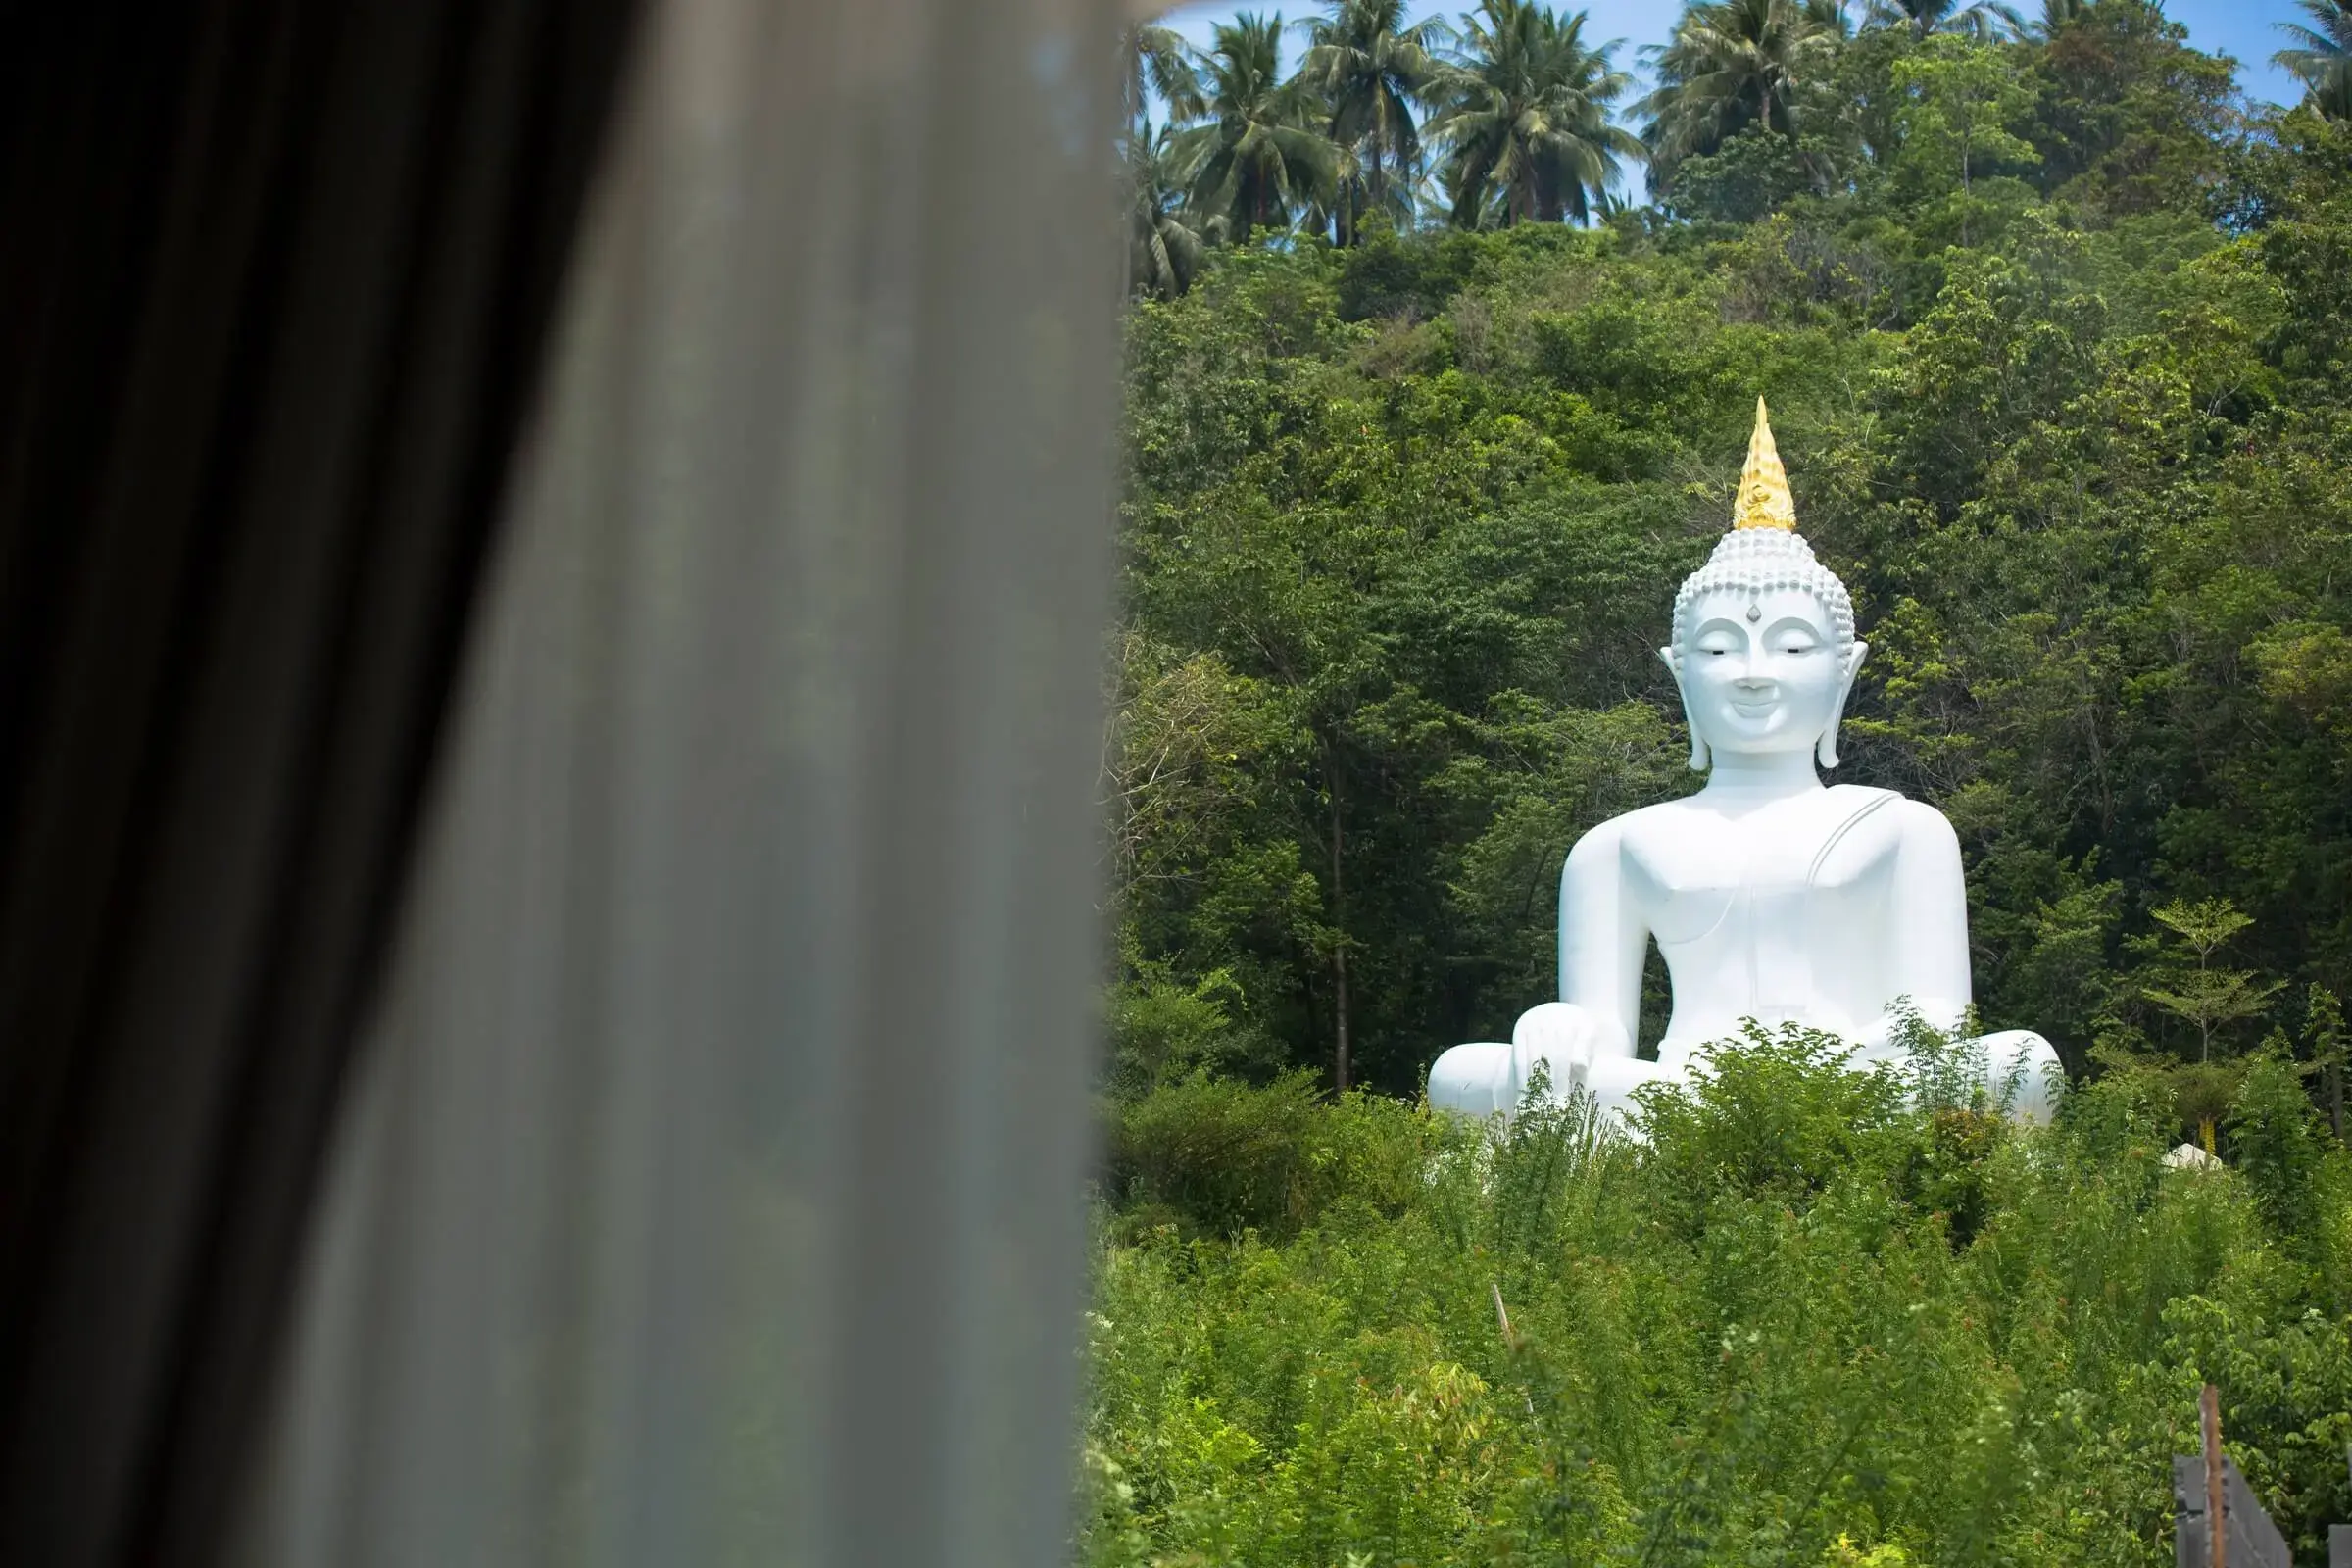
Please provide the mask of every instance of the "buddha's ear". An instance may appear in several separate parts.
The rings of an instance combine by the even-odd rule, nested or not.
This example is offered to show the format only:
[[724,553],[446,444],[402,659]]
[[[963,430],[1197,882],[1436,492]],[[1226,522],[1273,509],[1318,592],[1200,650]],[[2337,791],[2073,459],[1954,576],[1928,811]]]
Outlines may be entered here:
[[1711,765],[1710,753],[1691,712],[1687,691],[1683,686],[1681,665],[1675,649],[1670,646],[1657,649],[1659,656],[1675,678],[1679,696],[1685,709],[1686,720],[1690,732],[1690,750],[1689,765],[1692,771],[1707,772]]
[[1838,731],[1854,678],[1869,651],[1867,643],[1857,640],[1847,658],[1837,699],[1828,725],[1817,743],[1816,756],[1822,767],[1833,769],[1838,765],[1840,760],[1838,747]]

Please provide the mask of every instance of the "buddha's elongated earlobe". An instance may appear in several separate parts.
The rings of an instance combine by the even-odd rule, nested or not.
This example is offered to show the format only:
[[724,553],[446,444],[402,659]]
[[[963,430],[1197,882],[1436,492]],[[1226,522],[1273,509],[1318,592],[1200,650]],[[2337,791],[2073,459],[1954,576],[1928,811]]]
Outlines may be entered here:
[[1828,724],[1817,744],[1816,755],[1821,767],[1833,769],[1839,764],[1838,739],[1844,710],[1854,679],[1868,652],[1867,642],[1856,641],[1853,646]]
[[1708,772],[1712,764],[1709,749],[1701,733],[1681,677],[1681,669],[1673,647],[1663,647],[1656,652],[1674,676],[1679,697],[1683,705],[1690,737],[1690,769],[1703,773]]

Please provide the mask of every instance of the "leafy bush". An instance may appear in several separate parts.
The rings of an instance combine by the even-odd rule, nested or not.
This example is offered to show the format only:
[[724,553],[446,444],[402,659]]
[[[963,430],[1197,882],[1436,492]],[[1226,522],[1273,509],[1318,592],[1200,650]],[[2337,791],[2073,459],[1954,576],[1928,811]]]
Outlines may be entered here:
[[1263,1087],[1202,1074],[1169,1085],[1114,1107],[1108,1167],[1110,1186],[1129,1207],[1195,1233],[1228,1237],[1251,1230],[1288,1237],[1337,1205],[1348,1204],[1393,1216],[1414,1199],[1431,1150],[1444,1139],[1446,1130],[1427,1112],[1386,1098],[1351,1092],[1325,1105],[1309,1075],[1292,1072]]
[[1261,1031],[1236,1022],[1232,1013],[1241,992],[1229,971],[1218,969],[1188,984],[1174,980],[1163,965],[1138,963],[1138,978],[1113,988],[1108,998],[1107,1022],[1111,1048],[1109,1085],[1114,1093],[1132,1096],[1208,1071],[1247,1072],[1267,1055],[1269,1044]]
[[2250,1061],[2227,1119],[2232,1152],[2266,1218],[2280,1235],[2295,1238],[2316,1237],[2319,1217],[2318,1177],[2325,1153],[2317,1118],[2294,1067],[2278,1055],[2265,1054]]
[[1890,1139],[1912,1131],[1902,1080],[1889,1068],[1859,1074],[1839,1069],[1848,1047],[1833,1036],[1789,1026],[1776,1035],[1751,1022],[1740,1043],[1702,1049],[1688,1083],[1662,1083],[1641,1090],[1642,1123],[1653,1146],[1652,1166],[1659,1181],[1700,1220],[1716,1201],[1767,1199],[1801,1207],[1859,1163],[1884,1166]]

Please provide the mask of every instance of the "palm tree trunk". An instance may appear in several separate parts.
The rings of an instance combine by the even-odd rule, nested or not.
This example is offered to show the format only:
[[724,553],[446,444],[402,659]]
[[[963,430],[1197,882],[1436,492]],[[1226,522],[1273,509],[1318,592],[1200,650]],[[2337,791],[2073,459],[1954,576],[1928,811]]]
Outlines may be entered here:
[[[1119,298],[1123,304],[1134,297],[1136,290],[1136,253],[1138,248],[1134,234],[1130,231],[1122,236],[1120,269],[1121,286]],[[1125,223],[1132,229],[1134,219],[1131,211]]]

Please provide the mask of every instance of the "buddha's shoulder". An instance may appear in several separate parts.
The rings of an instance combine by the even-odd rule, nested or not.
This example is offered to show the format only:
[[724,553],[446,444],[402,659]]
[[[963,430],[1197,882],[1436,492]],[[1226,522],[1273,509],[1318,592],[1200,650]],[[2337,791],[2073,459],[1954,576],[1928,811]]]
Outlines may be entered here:
[[1958,858],[1959,847],[1956,833],[1945,815],[1931,804],[1888,790],[1866,786],[1840,785],[1826,791],[1831,832],[1836,841],[1880,846],[1886,851],[1898,851],[1906,858],[1925,855],[1929,859]]
[[1587,838],[1607,835],[1639,837],[1648,832],[1670,829],[1698,815],[1708,814],[1696,795],[1654,803],[1618,815],[1597,825],[1588,833]]
[[1949,820],[1933,805],[1892,790],[1872,786],[1841,784],[1832,786],[1824,793],[1831,801],[1848,804],[1854,810],[1879,816],[1891,825],[1923,828],[1934,827],[1950,832]]
[[1891,791],[1882,791],[1888,799],[1879,813],[1900,834],[1907,847],[1948,849],[1954,856],[1958,854],[1958,835],[1947,817],[1934,805]]
[[1623,847],[1654,842],[1688,832],[1694,819],[1710,814],[1690,796],[1646,805],[1594,825],[1579,838],[1570,851],[1570,862],[1588,862],[1601,857],[1614,856]]

